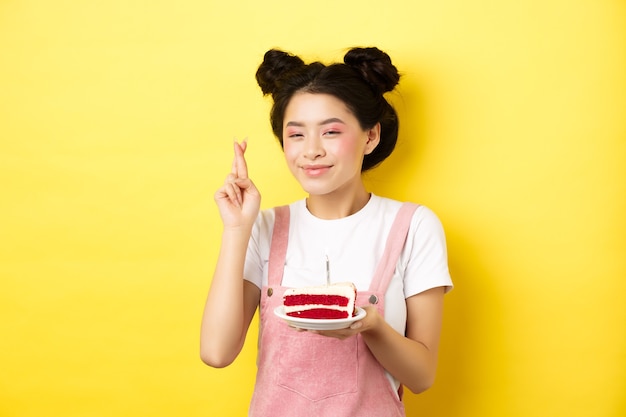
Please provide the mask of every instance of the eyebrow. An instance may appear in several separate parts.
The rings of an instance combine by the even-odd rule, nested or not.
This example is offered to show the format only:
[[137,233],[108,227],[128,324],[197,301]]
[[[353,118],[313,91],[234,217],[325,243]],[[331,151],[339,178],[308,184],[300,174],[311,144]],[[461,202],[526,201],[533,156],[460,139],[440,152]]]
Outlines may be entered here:
[[[334,123],[339,123],[344,124],[346,123],[342,120],[338,118],[330,118],[324,120],[317,124],[320,126],[329,124]],[[306,124],[299,122],[295,121],[291,121],[286,124],[286,127],[292,126],[299,127],[304,127],[305,125]]]

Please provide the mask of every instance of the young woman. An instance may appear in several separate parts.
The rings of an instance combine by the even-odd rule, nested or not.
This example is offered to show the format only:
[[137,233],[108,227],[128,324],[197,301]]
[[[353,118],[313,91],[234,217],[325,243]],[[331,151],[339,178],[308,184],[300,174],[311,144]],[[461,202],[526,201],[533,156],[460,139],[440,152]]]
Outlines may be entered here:
[[[221,248],[204,312],[201,333],[201,358],[212,367],[228,366],[239,354],[254,314],[259,308],[260,322],[257,380],[250,408],[250,416],[403,416],[402,385],[418,394],[431,386],[435,378],[444,293],[451,288],[444,234],[438,218],[428,208],[376,196],[366,190],[361,174],[385,160],[395,148],[398,132],[398,115],[383,96],[398,84],[400,75],[387,54],[376,48],[352,48],[342,62],[326,66],[318,61],[307,65],[298,57],[279,50],[268,50],[255,76],[263,93],[272,95],[271,126],[284,151],[286,164],[309,197],[284,207],[260,211],[260,194],[248,174],[245,158],[247,143],[235,143],[232,170],[215,196],[223,224]],[[302,331],[292,328],[272,313],[281,303],[285,288],[325,284],[327,256],[333,281],[352,281],[358,289],[357,304],[367,312],[364,318],[341,330]]]

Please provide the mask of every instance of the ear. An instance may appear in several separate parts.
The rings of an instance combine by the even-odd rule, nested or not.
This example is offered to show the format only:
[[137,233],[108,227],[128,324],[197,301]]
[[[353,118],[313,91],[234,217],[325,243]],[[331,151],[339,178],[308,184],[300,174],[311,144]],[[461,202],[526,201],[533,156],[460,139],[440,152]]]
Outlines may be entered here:
[[369,154],[376,148],[380,141],[380,137],[381,127],[379,122],[373,128],[366,130],[367,136],[367,141],[365,146],[365,150],[364,154],[367,155]]

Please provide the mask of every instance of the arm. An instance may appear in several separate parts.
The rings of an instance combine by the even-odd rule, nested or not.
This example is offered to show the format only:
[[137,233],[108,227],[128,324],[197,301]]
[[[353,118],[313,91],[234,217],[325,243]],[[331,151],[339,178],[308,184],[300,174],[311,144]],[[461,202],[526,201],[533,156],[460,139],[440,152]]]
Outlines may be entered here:
[[371,306],[365,307],[367,314],[365,318],[355,323],[349,329],[317,333],[340,338],[344,338],[360,333],[374,356],[386,370],[414,393],[419,393],[428,389],[433,383],[435,378],[443,307],[444,287],[437,287],[415,295],[406,299],[407,309],[407,318],[406,337],[400,334],[390,326],[378,312],[376,308]]
[[247,167],[244,156],[246,142],[241,144],[235,143],[235,156],[232,170],[222,187],[216,192],[215,197],[223,224],[221,247],[203,314],[201,327],[200,350],[201,359],[207,364],[214,367],[223,367],[232,363],[241,350],[248,328],[256,310],[260,297],[260,289],[242,278],[247,247],[253,225],[259,211],[260,203],[260,196],[257,189],[247,175]]
[[407,319],[406,338],[398,333],[386,323],[375,308],[368,308],[368,315],[373,309],[375,313],[371,315],[371,322],[363,324],[362,336],[372,353],[386,370],[414,393],[420,393],[431,387],[434,382],[437,365],[439,341],[442,322],[444,287],[438,287],[410,297],[406,300],[407,308]]

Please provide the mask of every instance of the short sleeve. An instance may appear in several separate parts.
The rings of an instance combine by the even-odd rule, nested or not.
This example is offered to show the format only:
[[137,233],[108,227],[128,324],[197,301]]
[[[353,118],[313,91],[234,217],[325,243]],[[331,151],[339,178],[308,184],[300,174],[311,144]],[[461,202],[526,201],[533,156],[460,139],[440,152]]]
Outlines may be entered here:
[[445,233],[441,222],[434,212],[427,207],[421,205],[416,211],[413,217],[406,242],[402,261],[405,267],[404,274],[404,290],[406,298],[435,287],[445,287],[447,292],[454,288],[449,271]]

